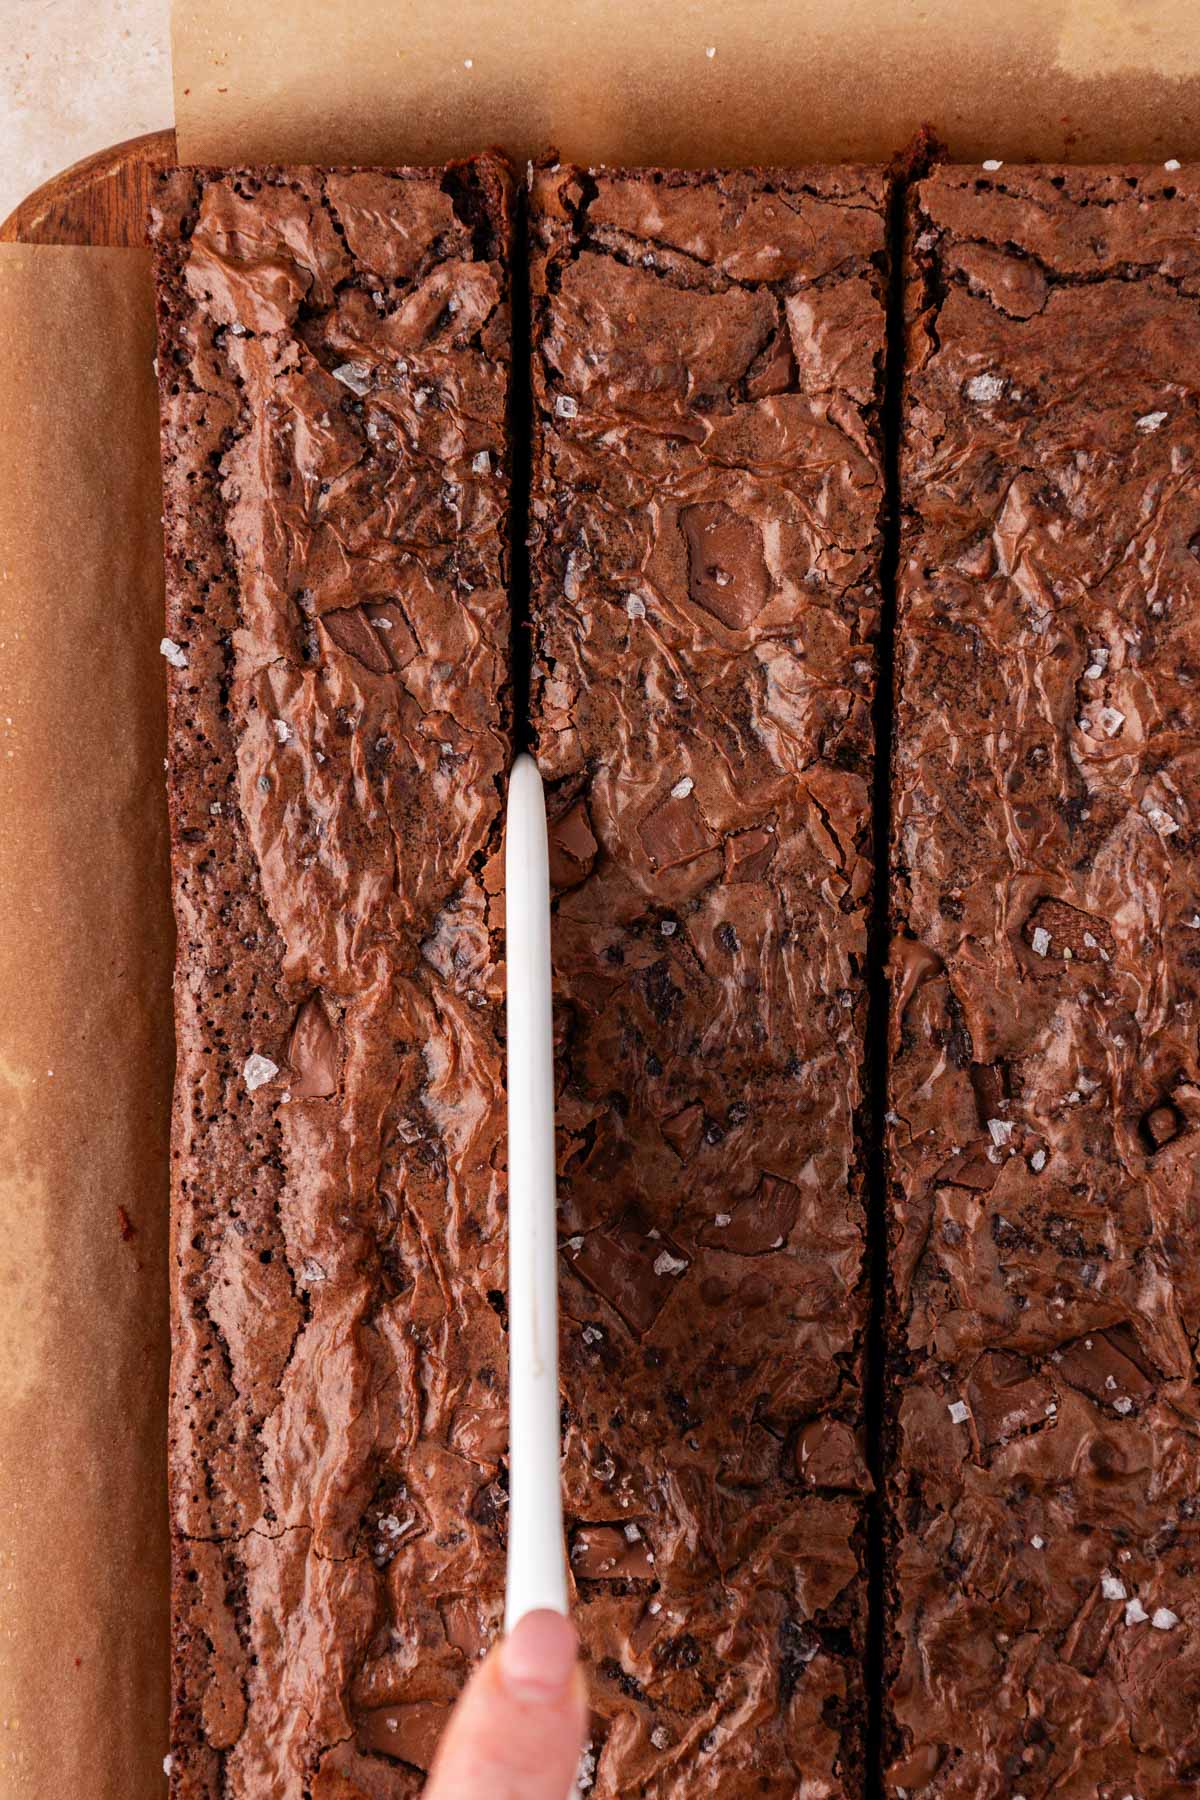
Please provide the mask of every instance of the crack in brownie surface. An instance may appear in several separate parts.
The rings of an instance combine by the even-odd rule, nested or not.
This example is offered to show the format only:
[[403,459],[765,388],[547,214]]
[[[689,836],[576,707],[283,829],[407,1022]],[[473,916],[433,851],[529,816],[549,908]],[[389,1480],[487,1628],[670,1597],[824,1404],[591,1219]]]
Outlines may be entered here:
[[443,171],[172,171],[155,202],[171,672],[171,801],[178,928],[171,1497],[175,1565],[173,1795],[382,1800],[416,1793],[450,1702],[501,1618],[506,1347],[494,1296],[504,1286],[501,998],[497,943],[501,790],[508,757],[509,186],[503,165],[485,158]]
[[570,1555],[596,1710],[585,1780],[595,1796],[837,1796],[861,1793],[864,1464],[861,1445],[864,1221],[858,1135],[880,532],[885,186],[878,171],[706,174],[537,171],[532,190],[534,461],[531,495],[534,726],[551,809],[564,1304],[562,1349]]
[[1200,1776],[1200,1430],[1193,1354],[1200,1326],[1200,1059],[1200,483],[1196,474],[1200,361],[1200,193],[1193,178],[1163,170],[941,170],[916,188],[908,217],[909,347],[900,467],[905,509],[899,586],[897,734],[894,777],[891,1123],[894,1443],[891,1794],[1163,1799],[1195,1792]]

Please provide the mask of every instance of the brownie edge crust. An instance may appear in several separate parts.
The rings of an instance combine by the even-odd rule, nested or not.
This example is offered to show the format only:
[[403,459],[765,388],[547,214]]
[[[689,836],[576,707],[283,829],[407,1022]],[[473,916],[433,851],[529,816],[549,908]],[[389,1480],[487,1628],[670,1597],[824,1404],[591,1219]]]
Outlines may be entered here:
[[510,182],[503,164],[486,157],[442,170],[174,170],[159,181],[154,206],[165,503],[178,1063],[173,1159],[170,1475],[174,1566],[172,1794],[190,1800],[388,1800],[417,1793],[448,1706],[502,1617],[505,1402],[502,1075],[497,919],[502,785],[509,754],[508,451]]

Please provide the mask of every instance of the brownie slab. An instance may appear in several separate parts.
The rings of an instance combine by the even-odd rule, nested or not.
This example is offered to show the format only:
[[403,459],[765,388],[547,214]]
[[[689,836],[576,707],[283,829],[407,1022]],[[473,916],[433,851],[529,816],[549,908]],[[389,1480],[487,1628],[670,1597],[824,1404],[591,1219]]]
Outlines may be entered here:
[[596,1712],[584,1783],[595,1796],[836,1796],[862,1793],[865,1467],[862,1452],[862,1347],[867,1305],[859,1119],[882,480],[879,429],[885,325],[884,178],[867,169],[710,175],[555,168],[535,172],[531,202],[534,449],[531,499],[534,728],[551,811],[564,1322],[562,1343],[569,1548]]
[[914,189],[908,220],[909,341],[900,471],[904,510],[900,563],[892,856],[893,954],[891,1121],[894,1424],[891,1794],[1179,1797],[1200,1781],[1200,1431],[1194,1352],[1200,1325],[1200,478],[1200,186],[1169,169],[942,169]]
[[375,1800],[416,1793],[449,1704],[501,1617],[505,1414],[502,1073],[497,925],[501,788],[509,753],[509,185],[504,167],[489,158],[439,171],[175,170],[159,183],[155,204],[167,557],[171,807],[178,944],[170,1480],[175,1573],[173,1795]]

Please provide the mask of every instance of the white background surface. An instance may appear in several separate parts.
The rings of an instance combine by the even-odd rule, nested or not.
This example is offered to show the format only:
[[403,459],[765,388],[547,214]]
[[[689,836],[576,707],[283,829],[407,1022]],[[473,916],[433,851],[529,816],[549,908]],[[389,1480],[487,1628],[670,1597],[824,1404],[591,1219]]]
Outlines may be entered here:
[[169,0],[0,0],[4,31],[0,40],[0,219],[46,179],[78,159],[128,137],[169,126],[173,118],[169,52]]

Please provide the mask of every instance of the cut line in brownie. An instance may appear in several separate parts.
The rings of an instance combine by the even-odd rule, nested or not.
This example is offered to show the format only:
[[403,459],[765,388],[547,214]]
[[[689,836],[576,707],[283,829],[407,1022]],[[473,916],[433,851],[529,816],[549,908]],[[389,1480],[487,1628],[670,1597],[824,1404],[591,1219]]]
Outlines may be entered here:
[[860,1795],[863,1786],[864,1492],[862,1360],[867,1307],[860,1102],[881,535],[886,185],[882,172],[855,168],[698,174],[552,167],[534,173],[531,206],[534,456],[531,497],[534,728],[552,816],[568,1540],[596,1713],[585,1781],[597,1797]]
[[439,170],[175,170],[158,181],[154,203],[165,499],[178,1056],[173,1164],[173,1357],[170,1435],[175,1657],[171,1785],[174,1796],[324,1800],[416,1794],[448,1706],[502,1617],[505,1396],[501,981],[497,938],[502,787],[510,751],[508,563],[511,190],[504,165],[486,157]]
[[891,1102],[894,1460],[892,1465],[891,1794],[1180,1797],[1200,1780],[1200,1422],[1193,1356],[1200,1327],[1200,565],[1200,190],[1194,177],[1168,169],[945,168],[912,190],[907,220],[908,349],[900,470],[904,506],[899,583],[892,863],[894,919]]

